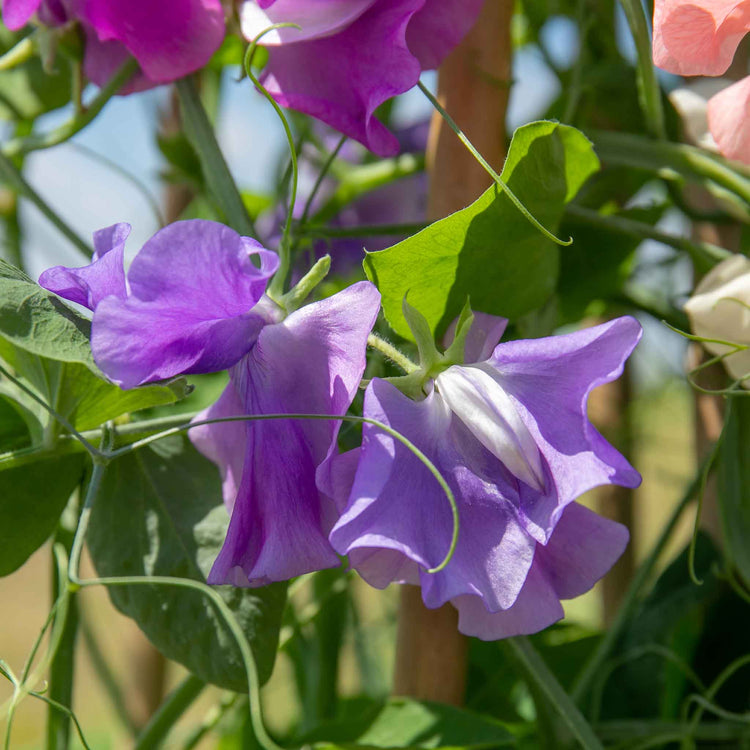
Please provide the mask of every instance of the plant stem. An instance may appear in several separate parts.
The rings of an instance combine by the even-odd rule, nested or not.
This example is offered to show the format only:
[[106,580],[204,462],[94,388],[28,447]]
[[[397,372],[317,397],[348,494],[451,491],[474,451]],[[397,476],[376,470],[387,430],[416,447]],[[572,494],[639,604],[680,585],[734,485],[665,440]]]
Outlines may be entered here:
[[646,121],[647,127],[651,135],[660,139],[666,139],[665,123],[661,97],[661,92],[653,64],[651,38],[643,6],[640,0],[619,0],[624,12],[637,50],[638,90],[641,107]]
[[600,131],[593,131],[588,133],[594,142],[596,152],[605,164],[630,166],[655,172],[665,168],[671,169],[688,178],[698,181],[709,180],[739,197],[746,203],[750,203],[750,180],[748,174],[742,166],[727,162],[719,157],[692,146],[655,141],[638,135]]
[[569,204],[565,210],[565,216],[593,226],[611,230],[621,234],[642,239],[652,239],[688,253],[698,266],[704,271],[710,270],[713,266],[732,255],[728,250],[706,242],[694,241],[684,237],[679,237],[665,233],[645,223],[636,221],[622,216],[602,214],[594,210],[573,204]]
[[417,371],[419,367],[394,346],[374,333],[369,333],[367,341],[368,346],[378,351],[408,374]]
[[[79,621],[78,606],[75,597],[70,597],[67,608],[67,613],[58,646],[49,668],[49,687],[46,696],[53,702],[48,704],[47,723],[47,750],[67,750],[70,743],[70,715],[59,710],[53,703],[72,709],[75,662],[75,650]],[[65,513],[56,533],[54,544],[62,546],[69,556],[74,543],[74,528],[66,523]],[[56,556],[52,563],[52,601],[57,603],[63,583],[57,575],[58,566]]]
[[503,642],[529,685],[544,696],[560,719],[570,731],[584,750],[603,750],[603,746],[572,700],[563,689],[544,661],[528,639],[518,635]]
[[152,750],[161,746],[167,735],[177,721],[192,704],[201,693],[206,686],[205,682],[194,675],[190,674],[168,695],[139,736],[133,750]]
[[0,178],[9,185],[12,189],[35,205],[38,209],[50,222],[63,235],[87,257],[92,257],[93,249],[72,229],[49,206],[23,177],[3,149],[0,153]]
[[246,209],[239,191],[217,142],[213,128],[200,98],[195,78],[191,76],[177,81],[175,87],[179,98],[184,129],[189,140],[197,152],[207,184],[225,215],[230,226],[240,234],[254,236],[255,232],[253,222]]
[[50,133],[42,134],[33,134],[27,137],[13,139],[3,146],[2,151],[6,157],[14,157],[58,145],[66,141],[90,124],[109,100],[125,85],[138,69],[138,63],[131,58],[118,70],[106,85],[102,88],[89,105],[60,127]]

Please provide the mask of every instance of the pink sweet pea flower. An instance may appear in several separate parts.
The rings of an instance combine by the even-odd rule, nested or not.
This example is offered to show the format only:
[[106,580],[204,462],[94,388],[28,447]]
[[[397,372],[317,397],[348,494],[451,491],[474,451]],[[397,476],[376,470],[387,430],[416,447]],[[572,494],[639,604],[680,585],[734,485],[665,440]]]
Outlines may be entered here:
[[138,61],[143,75],[130,86],[129,90],[141,89],[178,79],[204,66],[222,42],[225,32],[223,7],[220,0],[95,0],[2,0],[3,22],[12,30],[22,28],[36,13],[41,23],[54,26],[73,21],[80,22],[86,36],[85,71],[88,78],[99,86],[105,84],[116,70],[132,55]]
[[750,164],[750,76],[738,81],[710,99],[708,103],[708,117],[709,129],[722,154],[728,158]]
[[750,28],[750,1],[741,0],[655,0],[654,13],[653,53],[655,64],[660,68],[679,75],[721,75],[727,70],[731,63],[738,45]]
[[373,114],[384,101],[415,87],[422,71],[436,68],[472,27],[481,7],[481,0],[333,0],[323,3],[318,0],[244,0],[240,9],[241,28],[246,39],[253,39],[274,24],[292,22],[301,27],[278,29],[262,37],[261,43],[271,52],[261,82],[279,104],[312,115],[362,143],[378,155],[389,156],[398,152],[398,140]]

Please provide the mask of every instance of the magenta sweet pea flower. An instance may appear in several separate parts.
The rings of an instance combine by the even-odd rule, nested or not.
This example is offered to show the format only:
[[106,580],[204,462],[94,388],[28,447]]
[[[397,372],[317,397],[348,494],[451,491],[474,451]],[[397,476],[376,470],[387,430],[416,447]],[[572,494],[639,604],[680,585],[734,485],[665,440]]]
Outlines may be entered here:
[[204,66],[220,45],[225,34],[224,11],[220,0],[130,0],[126,3],[119,0],[2,0],[3,20],[10,29],[22,28],[37,13],[40,22],[55,27],[71,21],[80,22],[86,36],[85,73],[90,80],[99,85],[106,83],[115,71],[131,56],[136,58],[144,75],[127,90],[140,89],[178,79]]
[[372,151],[382,156],[392,155],[398,151],[398,140],[373,114],[378,106],[387,100],[414,87],[422,70],[436,68],[472,27],[481,7],[481,0],[333,0],[324,3],[319,0],[243,0],[240,10],[242,33],[248,39],[253,39],[274,24],[286,22],[297,23],[301,29],[283,28],[263,36],[261,43],[269,49],[269,59],[261,81],[278,103],[316,117],[367,146]]
[[450,366],[427,383],[428,394],[420,401],[411,400],[391,383],[374,378],[366,391],[364,413],[402,433],[430,458],[450,485],[459,506],[460,532],[454,555],[442,572],[428,573],[444,559],[454,529],[449,504],[441,488],[423,464],[407,448],[371,424],[364,426],[362,448],[332,459],[319,476],[320,483],[340,504],[341,514],[330,535],[331,543],[372,586],[383,587],[394,581],[421,585],[424,604],[433,609],[450,601],[458,610],[460,631],[488,640],[537,631],[563,617],[560,600],[580,595],[601,578],[621,554],[628,540],[627,530],[573,502],[591,487],[613,483],[635,488],[641,481],[638,472],[591,426],[586,413],[587,396],[594,387],[617,378],[641,334],[639,323],[628,317],[568,335],[496,345],[505,322],[490,316],[476,316],[464,349],[467,364]]
[[[50,290],[93,309],[92,348],[97,365],[113,380],[125,388],[184,373],[202,373],[230,368],[230,383],[219,400],[202,416],[212,418],[250,414],[307,413],[337,416],[346,413],[364,372],[367,337],[379,311],[380,297],[374,286],[364,281],[320,302],[310,304],[284,317],[284,311],[264,294],[267,282],[278,266],[277,256],[254,241],[212,221],[195,220],[175,223],[157,233],[142,247],[125,275],[121,258],[129,227],[121,224],[96,234],[96,255],[91,265],[81,269],[52,268],[43,274],[39,282]],[[255,587],[340,563],[327,538],[336,512],[331,500],[316,489],[317,467],[336,453],[339,424],[335,419],[258,421],[198,426],[190,434],[197,447],[221,469],[224,499],[231,516],[228,536],[208,581]]]

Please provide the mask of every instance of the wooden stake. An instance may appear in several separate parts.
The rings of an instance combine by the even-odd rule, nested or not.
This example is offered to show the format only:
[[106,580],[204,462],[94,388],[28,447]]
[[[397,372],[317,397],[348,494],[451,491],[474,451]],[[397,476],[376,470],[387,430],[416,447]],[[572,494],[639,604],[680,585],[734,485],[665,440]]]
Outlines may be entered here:
[[[510,25],[513,8],[513,0],[486,0],[473,30],[445,61],[439,72],[438,99],[488,162],[499,172],[506,154],[506,133],[505,118],[509,93],[511,58]],[[465,696],[467,641],[457,630],[457,612],[450,603],[437,610],[428,610],[422,602],[420,588],[405,585],[401,590],[394,686],[396,694],[460,705]],[[476,199],[491,184],[491,180],[436,112],[431,125],[427,158],[430,181],[428,212],[433,221],[464,207]]]

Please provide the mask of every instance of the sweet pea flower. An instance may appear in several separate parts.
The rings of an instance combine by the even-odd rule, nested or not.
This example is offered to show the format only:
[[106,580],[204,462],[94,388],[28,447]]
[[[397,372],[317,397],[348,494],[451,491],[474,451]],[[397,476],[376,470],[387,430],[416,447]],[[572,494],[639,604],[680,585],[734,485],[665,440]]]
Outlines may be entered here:
[[270,52],[261,82],[279,104],[312,115],[362,143],[379,156],[390,156],[398,152],[398,140],[373,114],[384,101],[415,87],[422,71],[436,68],[472,27],[481,7],[481,0],[328,0],[243,0],[240,9],[241,30],[247,39],[253,39],[276,23],[296,23],[301,29],[281,28],[266,34],[260,41]]
[[143,75],[126,90],[141,89],[178,79],[204,66],[221,44],[225,34],[224,11],[220,0],[131,0],[124,2],[117,0],[2,0],[3,22],[14,31],[28,23],[35,14],[43,25],[58,26],[73,21],[80,22],[86,38],[84,69],[88,79],[102,86],[131,55],[138,61]]
[[393,582],[420,584],[425,605],[434,609],[450,601],[458,610],[460,631],[487,640],[539,631],[564,616],[560,600],[579,596],[603,576],[626,548],[628,530],[574,502],[581,494],[598,485],[615,484],[636,488],[641,476],[590,424],[586,411],[587,396],[594,387],[617,378],[641,335],[640,325],[629,316],[567,335],[497,344],[505,326],[504,319],[476,314],[464,346],[465,364],[450,365],[425,384],[427,396],[414,401],[389,382],[375,378],[366,390],[364,414],[401,432],[433,462],[448,483],[457,501],[461,529],[454,554],[443,571],[429,573],[446,557],[453,531],[452,513],[444,493],[427,468],[410,450],[375,426],[364,425],[362,448],[334,458],[319,474],[319,483],[339,502],[341,514],[330,535],[332,544],[371,585],[381,588]]
[[732,378],[739,380],[744,388],[750,389],[750,260],[744,256],[737,254],[722,261],[703,278],[684,307],[689,319],[693,333],[703,338],[731,342],[748,348],[733,353],[733,347],[711,341],[702,342],[706,349],[714,355],[727,354],[722,361]]
[[[718,76],[726,72],[731,64],[738,45],[750,29],[750,1],[743,0],[656,0],[654,7],[653,57],[656,65],[672,73],[689,76],[699,75]],[[750,78],[745,78],[712,97],[708,105],[708,120],[710,132],[723,155],[750,164]]]
[[[93,310],[92,349],[96,363],[110,379],[127,388],[184,373],[204,373],[230,368],[229,385],[216,403],[196,419],[286,413],[343,415],[351,404],[364,370],[367,338],[379,309],[380,297],[374,286],[366,281],[284,316],[284,311],[264,294],[267,282],[278,267],[278,258],[255,242],[216,222],[194,220],[175,223],[161,230],[141,248],[125,274],[122,258],[129,225],[118,224],[95,235],[96,256],[89,266],[79,269],[56,267],[45,272],[39,280],[44,287]],[[335,511],[331,500],[317,490],[315,476],[318,466],[336,453],[339,424],[337,420],[283,420],[198,425],[190,434],[196,447],[219,466],[223,482],[223,496],[231,517],[227,538],[207,580],[254,587],[341,563],[327,539]]]

